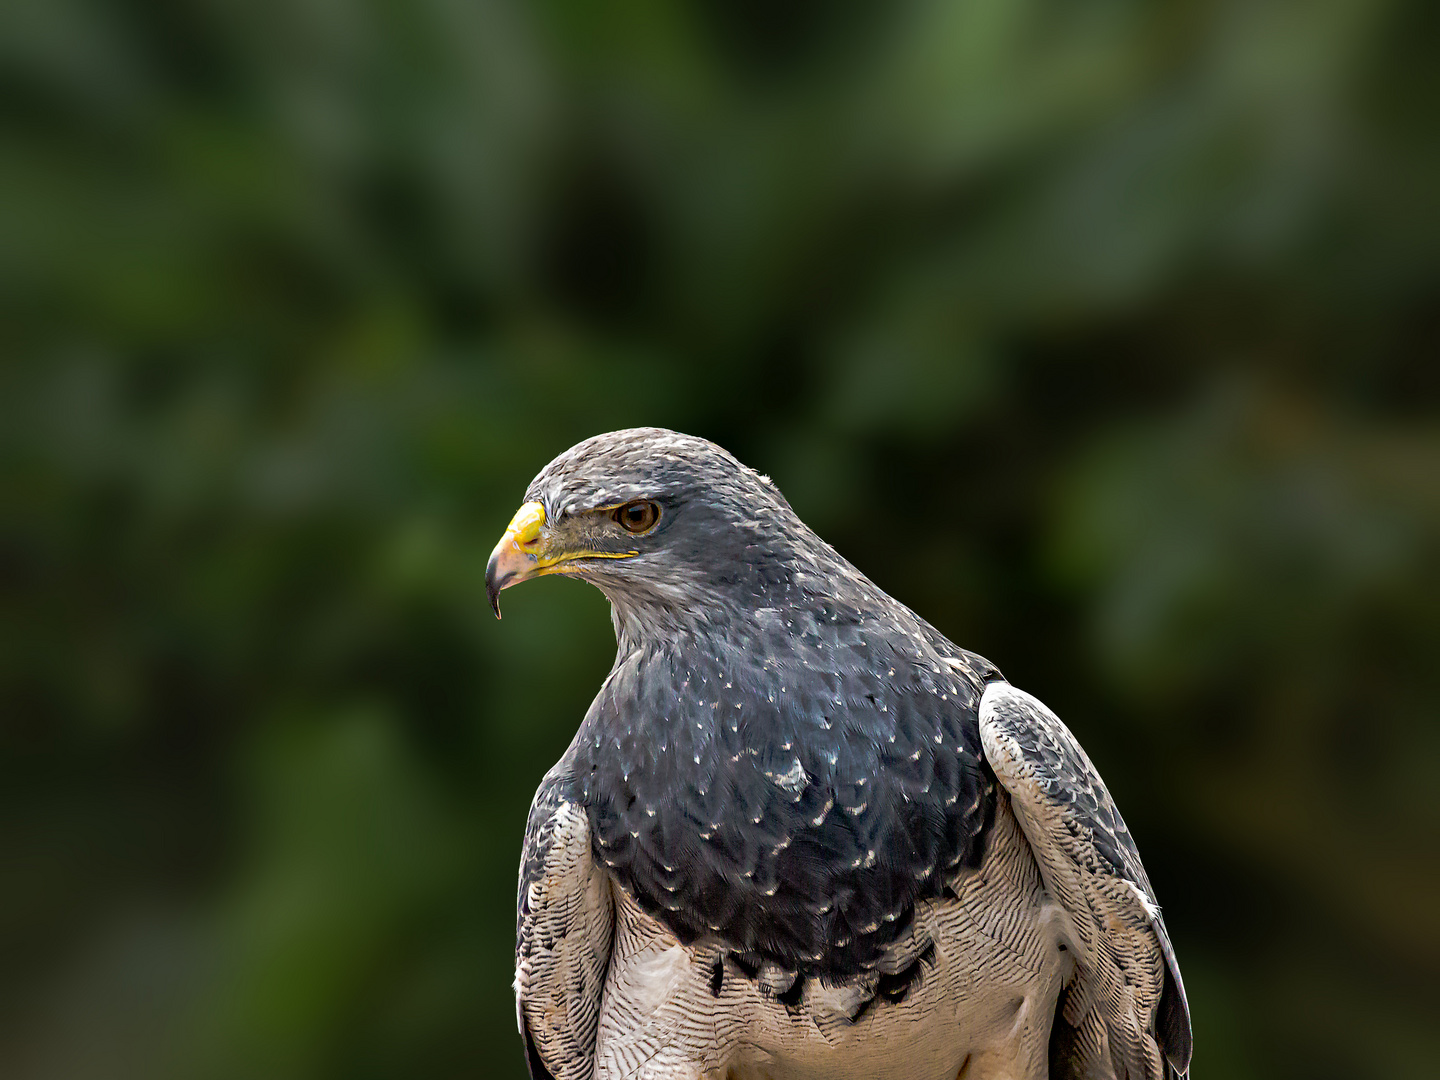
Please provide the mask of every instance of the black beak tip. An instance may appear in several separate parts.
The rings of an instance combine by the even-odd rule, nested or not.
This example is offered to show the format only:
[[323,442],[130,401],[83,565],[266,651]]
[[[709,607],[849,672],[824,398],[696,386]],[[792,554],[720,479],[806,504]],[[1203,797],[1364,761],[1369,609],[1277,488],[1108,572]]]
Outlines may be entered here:
[[500,593],[510,575],[507,574],[505,580],[497,580],[497,559],[493,554],[488,563],[485,578],[485,584],[487,597],[497,620],[501,618],[499,599]]

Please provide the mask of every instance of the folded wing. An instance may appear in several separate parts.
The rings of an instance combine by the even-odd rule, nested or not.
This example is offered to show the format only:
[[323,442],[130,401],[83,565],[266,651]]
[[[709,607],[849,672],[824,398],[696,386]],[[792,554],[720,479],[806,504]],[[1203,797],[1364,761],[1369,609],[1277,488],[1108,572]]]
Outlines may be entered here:
[[608,880],[591,857],[590,832],[584,808],[571,799],[566,775],[557,767],[542,781],[529,814],[520,873],[517,921],[516,989],[518,1022],[533,1080],[589,1080],[593,1076],[597,1024],[612,941],[613,905]]
[[1189,1012],[1181,976],[1161,914],[1132,837],[1097,771],[1063,722],[1034,697],[998,680],[988,683],[980,705],[979,721],[985,756],[1005,789],[1048,889],[1069,916],[1069,947],[1075,951],[1076,973],[1062,993],[1051,1038],[1051,1080],[1183,1080],[1188,1074],[1192,1045]]

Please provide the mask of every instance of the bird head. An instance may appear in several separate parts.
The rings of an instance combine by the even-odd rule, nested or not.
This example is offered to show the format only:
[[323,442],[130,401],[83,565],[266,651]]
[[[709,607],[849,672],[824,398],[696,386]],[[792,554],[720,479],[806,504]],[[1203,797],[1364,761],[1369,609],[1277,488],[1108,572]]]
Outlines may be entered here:
[[672,615],[743,596],[765,586],[765,578],[782,571],[804,528],[774,484],[710,441],[658,428],[635,428],[598,435],[574,446],[547,465],[530,484],[523,504],[490,556],[486,574],[487,594],[498,618],[500,591],[533,577],[561,574],[583,578],[600,587],[618,610]]

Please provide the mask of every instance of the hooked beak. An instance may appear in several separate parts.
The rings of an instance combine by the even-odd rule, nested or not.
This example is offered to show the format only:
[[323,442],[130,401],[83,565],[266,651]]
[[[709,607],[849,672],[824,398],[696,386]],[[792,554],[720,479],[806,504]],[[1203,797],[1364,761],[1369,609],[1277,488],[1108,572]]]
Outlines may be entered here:
[[[540,557],[541,540],[540,531],[546,520],[545,508],[538,502],[528,502],[517,511],[499,542],[494,548],[487,564],[485,579],[487,596],[497,619],[501,617],[498,596],[502,590],[535,574],[542,568]],[[552,559],[544,563],[547,567],[557,561]]]
[[640,554],[636,550],[604,551],[586,547],[568,551],[562,537],[541,535],[547,520],[545,507],[538,501],[525,503],[516,514],[489,558],[485,577],[487,597],[497,618],[500,618],[499,595],[502,590],[533,577],[554,573],[576,573],[584,560],[607,559],[627,559]]

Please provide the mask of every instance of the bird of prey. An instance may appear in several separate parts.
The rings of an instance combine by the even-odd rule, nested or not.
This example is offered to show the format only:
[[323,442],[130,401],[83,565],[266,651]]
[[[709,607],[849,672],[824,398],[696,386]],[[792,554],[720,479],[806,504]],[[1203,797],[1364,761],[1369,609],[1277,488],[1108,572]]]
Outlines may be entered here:
[[500,590],[536,576],[563,573],[593,582],[611,601],[618,655],[566,753],[541,781],[528,817],[519,882],[515,987],[519,1025],[532,1077],[559,1080],[958,1080],[1178,1080],[1189,1074],[1191,1026],[1180,970],[1136,845],[1097,771],[1072,734],[1049,709],[877,587],[800,521],[774,484],[711,442],[666,430],[643,428],[598,435],[561,454],[537,475],[487,566],[487,590],[498,617]]

